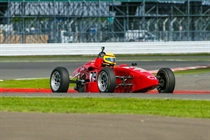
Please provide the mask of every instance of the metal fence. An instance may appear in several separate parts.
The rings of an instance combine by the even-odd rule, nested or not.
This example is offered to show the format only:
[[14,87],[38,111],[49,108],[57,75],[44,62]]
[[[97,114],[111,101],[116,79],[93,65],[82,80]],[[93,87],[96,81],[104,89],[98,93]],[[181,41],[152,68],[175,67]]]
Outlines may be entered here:
[[106,42],[127,42],[160,41],[210,41],[210,3],[205,0],[197,0],[199,1],[191,0],[186,0],[176,3],[165,1],[158,2],[157,0],[148,2],[144,0],[133,2],[55,2],[57,1],[49,2],[0,2],[0,43],[55,43]]

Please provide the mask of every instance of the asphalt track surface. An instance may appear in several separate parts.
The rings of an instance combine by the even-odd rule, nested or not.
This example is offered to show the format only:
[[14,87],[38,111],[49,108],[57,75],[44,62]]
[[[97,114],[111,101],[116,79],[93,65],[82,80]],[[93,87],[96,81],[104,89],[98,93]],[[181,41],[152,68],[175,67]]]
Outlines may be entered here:
[[[28,78],[36,78],[49,77],[53,69],[57,66],[62,66],[67,68],[70,74],[78,67],[84,64],[86,62],[0,62],[0,79],[9,79]],[[156,70],[164,67],[175,68],[180,67],[199,66],[203,65],[210,66],[210,62],[208,61],[139,61],[137,62],[137,66],[147,70]],[[125,62],[121,61],[116,64],[123,64],[125,63],[131,65],[132,62]]]
[[[70,114],[38,113],[29,113],[7,112],[0,112],[0,140],[210,140],[210,119],[192,118],[188,118],[168,117],[147,115],[109,114]],[[14,63],[0,62],[0,79],[35,78],[48,77],[53,69],[57,66],[63,66],[67,68],[71,74],[74,68],[82,64],[81,62],[77,63],[69,62],[55,62],[51,63],[43,62],[36,62],[28,63],[26,62]],[[183,76],[181,75],[176,78],[176,90],[191,90],[196,91],[205,90],[210,91],[210,73],[205,74]],[[209,65],[209,62],[189,62],[185,61],[175,62],[162,61],[160,62],[138,62],[138,66],[148,70],[153,70],[165,67],[175,68],[180,67],[203,65]],[[209,94],[199,95],[183,95],[153,94],[155,95],[137,94],[132,95],[125,94],[121,94],[120,97],[132,97],[139,96],[137,97],[162,98],[168,98],[197,99],[205,99],[209,100]],[[75,96],[89,96],[89,94],[78,94]],[[21,94],[19,96],[31,96],[31,94]],[[119,96],[117,95],[109,94],[106,96]],[[96,96],[103,96],[103,94],[93,95]],[[72,94],[65,94],[68,96]],[[15,94],[17,97],[19,94]],[[39,94],[35,96],[41,96]]]

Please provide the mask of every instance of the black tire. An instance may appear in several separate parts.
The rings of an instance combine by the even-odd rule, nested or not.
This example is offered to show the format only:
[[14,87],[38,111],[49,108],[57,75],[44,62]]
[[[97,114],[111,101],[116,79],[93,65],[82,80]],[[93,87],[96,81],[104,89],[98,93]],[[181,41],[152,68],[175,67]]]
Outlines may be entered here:
[[69,74],[67,69],[63,67],[56,67],[52,72],[50,78],[50,83],[51,91],[54,92],[67,92],[69,87]]
[[113,71],[113,69],[106,67],[102,69],[101,70],[98,74],[97,79],[98,88],[100,92],[105,93],[110,93],[114,92],[116,85],[116,79],[115,75]]
[[161,93],[173,93],[175,86],[175,77],[173,71],[169,68],[161,68],[158,72],[156,76],[159,82],[159,84],[157,88],[158,92]]

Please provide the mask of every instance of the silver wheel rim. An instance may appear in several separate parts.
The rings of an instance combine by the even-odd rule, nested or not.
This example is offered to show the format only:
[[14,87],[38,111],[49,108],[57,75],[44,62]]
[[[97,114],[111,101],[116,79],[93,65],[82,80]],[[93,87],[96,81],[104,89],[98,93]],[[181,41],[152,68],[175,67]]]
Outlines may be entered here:
[[108,76],[106,72],[102,71],[98,76],[98,87],[101,92],[107,91],[106,90],[108,86]]
[[61,77],[58,71],[56,71],[52,74],[51,81],[51,86],[54,91],[57,91],[59,89],[61,82]]

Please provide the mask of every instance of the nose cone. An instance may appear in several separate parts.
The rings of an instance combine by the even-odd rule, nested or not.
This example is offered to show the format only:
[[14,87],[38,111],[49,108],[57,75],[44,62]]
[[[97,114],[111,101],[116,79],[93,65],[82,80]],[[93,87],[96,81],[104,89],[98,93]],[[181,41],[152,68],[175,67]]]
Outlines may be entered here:
[[133,91],[144,92],[151,90],[157,87],[159,83],[157,78],[151,73],[147,71],[143,71],[145,72],[138,72],[133,74],[135,75],[133,81],[133,82],[135,86],[133,87]]

